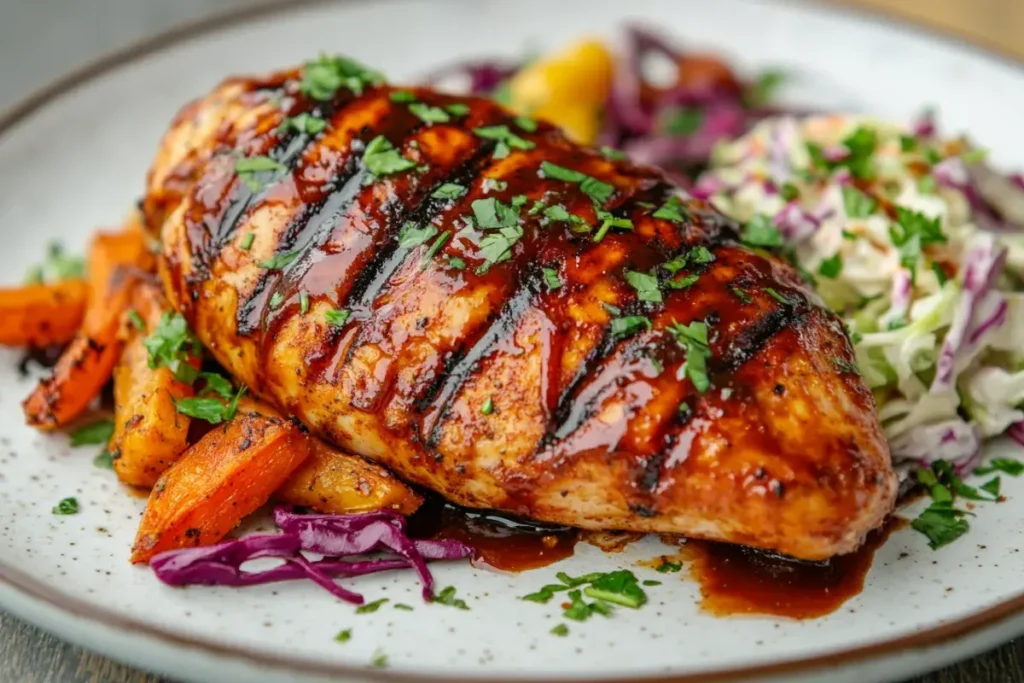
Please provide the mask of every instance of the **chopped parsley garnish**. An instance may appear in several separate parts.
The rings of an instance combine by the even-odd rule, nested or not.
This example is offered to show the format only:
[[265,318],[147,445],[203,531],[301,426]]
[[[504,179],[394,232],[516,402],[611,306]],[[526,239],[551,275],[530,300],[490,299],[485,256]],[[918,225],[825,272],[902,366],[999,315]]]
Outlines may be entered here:
[[977,468],[974,473],[980,475],[995,472],[1001,472],[1016,477],[1024,473],[1024,463],[1015,459],[1001,458],[994,458],[984,465]]
[[528,200],[528,196],[520,194],[515,196],[511,198],[510,202],[512,206],[519,207],[523,206]]
[[470,609],[465,601],[456,597],[456,588],[453,586],[447,586],[432,598],[432,602],[443,605],[458,608],[456,609],[468,610]]
[[845,185],[841,187],[845,212],[849,218],[865,218],[873,214],[877,206],[877,202],[871,197],[854,187]]
[[280,127],[281,131],[285,132],[289,130],[310,135],[315,135],[323,131],[327,125],[327,121],[317,116],[306,113],[303,113],[297,116],[286,118],[282,123]]
[[412,606],[402,603],[397,603],[393,605],[393,609],[404,611],[414,611],[414,608]]
[[338,633],[334,638],[334,640],[340,643],[344,643],[349,641],[351,639],[352,633],[351,629],[345,629],[338,632]]
[[259,267],[274,271],[283,269],[295,260],[300,253],[297,251],[293,251],[276,254],[269,260],[258,262]]
[[445,232],[438,236],[424,254],[421,262],[424,266],[442,249],[445,244],[451,237],[451,232]]
[[274,292],[270,299],[268,303],[269,308],[273,310],[279,308],[284,302],[285,298],[283,294],[279,292]]
[[400,247],[405,248],[412,248],[418,246],[427,242],[435,236],[438,232],[437,228],[432,224],[428,224],[422,227],[413,222],[406,222],[400,229],[398,237]]
[[482,184],[482,189],[485,194],[495,191],[500,192],[506,190],[508,185],[507,181],[491,178],[485,178]]
[[710,379],[707,373],[707,361],[710,356],[707,333],[707,326],[705,322],[696,321],[688,325],[674,323],[667,328],[675,337],[678,344],[683,347],[686,352],[686,359],[680,369],[680,373],[690,379],[695,389],[702,394],[710,388]]
[[580,185],[581,190],[586,194],[597,204],[605,204],[614,192],[615,187],[611,185],[578,171],[559,166],[543,160],[541,164],[541,170],[543,177],[560,180]]
[[529,133],[532,133],[536,131],[538,127],[536,120],[523,116],[519,116],[514,119],[514,124],[521,129]]
[[483,264],[476,269],[476,274],[483,274],[493,265],[508,260],[511,256],[513,247],[522,237],[524,233],[522,227],[517,226],[501,228],[486,235],[480,242],[478,255],[484,260]]
[[953,508],[950,502],[943,503],[935,502],[911,522],[911,528],[925,535],[929,540],[929,547],[935,550],[951,543],[969,531],[969,524],[964,517],[967,513]]
[[550,630],[550,634],[562,637],[567,636],[569,632],[569,628],[566,624],[562,623],[557,625]]
[[507,125],[502,124],[476,128],[473,132],[479,137],[489,140],[497,141],[498,144],[495,149],[494,158],[503,158],[508,155],[509,148],[524,150],[529,150],[535,147],[534,143],[519,136],[512,132]]
[[383,76],[351,59],[343,57],[333,57],[321,54],[315,61],[306,62],[303,71],[303,78],[300,84],[300,91],[314,100],[325,101],[332,99],[338,90],[343,86],[359,96],[366,85],[378,85],[384,82]]
[[944,243],[948,240],[942,233],[939,218],[930,219],[926,215],[896,205],[896,225],[890,226],[890,238],[897,247],[900,255],[900,264],[909,270],[913,281],[916,271],[916,266],[921,255],[922,247],[928,244]]
[[647,596],[639,585],[635,576],[630,570],[617,570],[603,575],[593,580],[583,591],[586,596],[592,598],[632,608],[638,608],[646,602]]
[[634,230],[634,225],[632,220],[615,216],[609,212],[599,209],[597,211],[598,218],[603,221],[593,237],[593,242],[600,242],[612,228],[617,228],[625,230]]
[[84,259],[66,255],[63,246],[58,242],[54,241],[48,245],[46,258],[42,265],[33,266],[25,276],[25,284],[41,284],[45,282],[82,278],[85,274],[85,263]]
[[602,146],[600,149],[601,154],[607,158],[612,160],[623,161],[628,160],[628,156],[623,152],[608,146]]
[[192,335],[184,318],[179,313],[165,312],[155,330],[142,341],[149,354],[148,365],[151,369],[167,366],[178,380],[190,385],[197,375],[197,371],[188,361],[199,356],[202,350],[197,339]]
[[542,603],[547,603],[554,597],[555,593],[569,590],[570,586],[565,584],[547,584],[537,591],[524,596],[520,599],[524,600]]
[[663,130],[670,135],[677,136],[684,136],[692,134],[700,128],[703,122],[704,118],[703,112],[699,109],[695,108],[680,108],[670,112],[663,120],[662,125]]
[[562,284],[557,270],[553,268],[548,268],[546,267],[542,269],[545,284],[550,292],[551,291],[561,288]]
[[[999,500],[1000,480],[998,476],[984,483],[978,488],[968,485],[956,475],[953,467],[947,461],[939,460],[927,469],[919,469],[915,474],[917,481],[928,490],[932,503],[910,526],[928,537],[930,547],[934,550],[950,543],[969,531],[969,525],[965,517],[971,513],[953,507],[957,497],[975,501],[990,502]],[[975,473],[982,474],[996,470],[990,469],[983,471],[980,467]]]
[[436,189],[432,194],[432,198],[449,200],[456,199],[464,195],[467,191],[466,187],[457,183],[447,182]]
[[630,285],[637,291],[638,298],[642,301],[657,303],[663,302],[663,298],[659,288],[658,280],[656,276],[635,271],[626,271],[625,278]]
[[477,226],[487,229],[498,228],[505,228],[517,226],[519,222],[519,209],[496,198],[495,197],[474,200],[471,205]]
[[[560,571],[556,576],[561,583],[545,585],[538,591],[521,599],[543,603],[548,603],[555,593],[568,590],[567,596],[570,604],[564,609],[563,616],[569,620],[584,621],[597,614],[607,617],[612,614],[612,605],[619,605],[635,609],[646,603],[647,597],[633,573],[628,570],[619,570],[611,572],[596,572],[577,577],[572,577]],[[587,603],[583,596],[591,598],[595,601]]]
[[79,512],[79,505],[77,499],[74,497],[68,497],[63,499],[55,506],[51,510],[52,514],[57,515],[71,515]]
[[111,470],[114,468],[113,461],[113,457],[109,450],[103,449],[100,453],[95,456],[92,463],[94,467]]
[[780,195],[786,202],[797,200],[800,195],[799,189],[791,182],[785,182],[780,189]]
[[210,397],[197,396],[183,398],[175,402],[175,407],[178,413],[206,421],[212,424],[218,424],[232,419],[237,411],[238,403],[245,391],[245,387],[241,387],[231,400],[226,404],[221,400]]
[[198,378],[204,381],[205,385],[200,394],[214,393],[225,399],[231,399],[234,394],[234,388],[230,381],[218,373],[208,372],[200,372]]
[[563,611],[563,617],[577,621],[585,621],[595,614],[601,614],[604,616],[610,616],[611,609],[599,602],[588,603],[582,599],[582,591],[577,589],[569,591],[568,596],[571,605]]
[[310,303],[309,294],[304,290],[299,292],[300,312],[303,316],[309,311]]
[[643,582],[642,580],[642,585],[647,586],[655,586],[662,585],[662,581],[652,580],[644,580]]
[[451,119],[450,115],[442,108],[425,104],[420,102],[410,103],[408,108],[416,117],[428,124],[449,122]]
[[900,135],[900,147],[902,152],[911,152],[916,149],[918,142],[916,138],[910,135]]
[[750,297],[745,291],[735,285],[730,288],[731,293],[735,296],[744,304],[748,304],[752,303],[752,299]]
[[462,270],[466,268],[466,264],[464,260],[458,257],[449,257],[447,261],[447,266],[454,270]]
[[819,273],[824,277],[834,279],[838,277],[842,270],[843,262],[840,254],[836,252],[833,256],[823,260],[819,266]]
[[784,305],[791,305],[795,302],[781,294],[775,289],[767,286],[764,290],[767,294],[780,303]]
[[486,416],[491,415],[494,411],[494,403],[492,398],[488,397],[484,402],[481,407],[481,413]]
[[566,222],[570,221],[572,216],[563,205],[557,204],[545,208],[543,212],[544,216],[552,220]]
[[287,170],[285,166],[273,159],[267,156],[254,156],[236,159],[235,170],[240,180],[253,192],[260,192],[263,188],[263,184],[256,176],[256,174],[268,171],[274,172]]
[[378,649],[374,653],[370,663],[375,668],[386,668],[388,664],[388,657],[382,650]]
[[759,214],[745,224],[742,229],[741,234],[741,241],[748,245],[762,247],[778,247],[783,245],[783,239],[777,228],[772,224],[771,219],[762,214]]
[[110,439],[114,432],[114,423],[110,420],[100,420],[76,429],[70,436],[70,446],[75,447],[90,445],[99,445],[106,444]]
[[698,274],[692,274],[676,280],[670,279],[665,282],[665,286],[671,289],[678,290],[684,289],[690,287],[698,281],[700,277]]
[[680,198],[676,196],[673,196],[652,214],[653,217],[678,223],[682,223],[690,217]]
[[404,90],[398,90],[390,93],[389,97],[390,101],[397,103],[411,103],[416,101],[416,95],[410,91]]
[[405,171],[415,167],[416,163],[402,155],[384,135],[378,135],[366,147],[363,157],[363,162],[368,171],[378,177]]
[[249,233],[244,236],[240,243],[240,248],[247,251],[251,248],[255,239],[255,233]]
[[452,115],[458,117],[467,115],[470,111],[470,107],[463,103],[454,103],[445,105],[444,109]]
[[634,335],[643,329],[650,330],[652,325],[649,319],[643,316],[636,315],[612,319],[610,325],[610,333],[614,339],[619,339]]
[[352,314],[349,310],[341,309],[326,310],[324,315],[326,322],[330,325],[339,327],[344,326]]
[[807,142],[806,148],[814,166],[829,171],[844,167],[848,169],[855,178],[862,179],[870,179],[873,175],[871,161],[878,144],[877,134],[874,130],[863,127],[859,127],[841,141],[847,152],[841,159],[831,159],[827,158],[823,149],[817,143]]
[[361,605],[355,609],[355,614],[366,614],[375,612],[383,605],[390,600],[387,598],[382,598],[377,600]]
[[687,255],[687,260],[693,263],[703,264],[715,261],[715,256],[708,248],[702,245],[700,245],[690,250]]
[[667,560],[663,560],[655,569],[660,573],[673,573],[681,571],[682,567],[681,563],[670,562]]

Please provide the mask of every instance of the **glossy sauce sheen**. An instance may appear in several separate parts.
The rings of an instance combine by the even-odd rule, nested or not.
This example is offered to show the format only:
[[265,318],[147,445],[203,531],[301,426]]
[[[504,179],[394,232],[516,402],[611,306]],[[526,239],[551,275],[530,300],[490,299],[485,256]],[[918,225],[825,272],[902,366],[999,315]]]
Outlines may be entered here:
[[[156,177],[144,204],[147,224],[164,242],[161,272],[169,297],[209,349],[236,378],[323,437],[461,505],[585,528],[686,533],[782,550],[814,559],[853,549],[890,508],[896,486],[869,390],[851,371],[854,356],[837,318],[825,310],[791,267],[772,254],[740,246],[736,226],[699,201],[681,199],[679,220],[653,217],[658,208],[682,195],[656,169],[613,160],[574,144],[545,122],[525,126],[492,101],[410,88],[411,98],[428,107],[464,106],[467,112],[444,123],[424,123],[389,87],[341,88],[329,102],[312,101],[300,89],[301,71],[289,71],[263,79],[234,80],[183,111],[171,132],[192,130],[199,140],[154,169]],[[518,203],[520,237],[500,262],[486,260],[483,244],[498,231],[473,224],[475,200]],[[685,372],[686,352],[668,328],[707,322],[711,391],[698,392]],[[364,161],[366,146],[381,135],[416,168],[375,177]],[[499,124],[534,147],[496,158],[497,143],[475,131]],[[259,187],[250,189],[234,170],[237,158],[271,156],[282,168],[255,174]],[[625,278],[628,271],[657,274],[664,301],[643,301]],[[597,204],[584,183],[542,173],[544,162],[572,170],[610,189]],[[280,128],[287,116],[318,114],[329,123],[318,136]],[[674,275],[662,266],[700,246],[714,254],[713,263],[690,263]],[[425,244],[404,245],[398,236],[406,224],[438,230]],[[628,336],[612,334],[614,318],[642,315],[649,323]],[[597,212],[632,222],[595,239],[603,219]],[[467,191],[457,199],[432,196],[444,183],[460,183]],[[588,227],[547,217],[543,208],[558,205]],[[342,326],[325,322],[329,308],[351,314]],[[212,133],[197,133],[205,116],[217,121]],[[687,275],[697,280],[683,290],[669,286]],[[280,269],[256,265],[288,254]],[[556,273],[559,287],[549,287],[544,268]]]
[[823,562],[803,562],[746,547],[695,540],[687,542],[682,556],[689,561],[689,575],[698,581],[702,595],[701,609],[719,616],[761,614],[801,619],[822,617],[835,611],[848,600],[861,592],[876,550],[882,546],[893,531],[906,526],[905,520],[891,516],[883,527],[871,533],[866,542],[858,551]]
[[518,572],[543,567],[572,556],[579,537],[578,530],[562,527],[547,527],[490,513],[468,510],[445,504],[437,499],[430,499],[410,519],[410,536],[417,538],[461,541],[474,548],[474,564],[486,566],[497,570]]

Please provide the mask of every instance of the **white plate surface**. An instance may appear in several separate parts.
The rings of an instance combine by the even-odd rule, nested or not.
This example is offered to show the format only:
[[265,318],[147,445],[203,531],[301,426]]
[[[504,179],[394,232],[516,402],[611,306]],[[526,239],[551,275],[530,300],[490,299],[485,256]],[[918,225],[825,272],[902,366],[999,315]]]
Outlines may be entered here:
[[[937,553],[928,550],[924,538],[909,530],[897,532],[879,552],[863,593],[828,618],[802,622],[765,618],[713,618],[698,611],[696,585],[680,575],[661,575],[633,564],[666,551],[652,538],[610,556],[584,544],[561,566],[506,576],[457,564],[434,567],[440,585],[455,585],[473,608],[469,612],[421,603],[411,575],[391,574],[359,579],[355,587],[369,597],[415,604],[413,613],[386,608],[359,616],[309,583],[239,589],[169,589],[126,560],[143,501],[125,494],[110,472],[93,468],[91,449],[71,450],[63,436],[42,436],[22,424],[19,402],[33,385],[15,371],[17,353],[0,352],[0,604],[74,641],[142,666],[195,680],[356,680],[371,677],[579,679],[704,676],[732,672],[738,677],[818,680],[828,666],[833,680],[866,681],[898,678],[952,661],[1024,632],[1024,620],[1006,604],[1024,593],[1020,548],[1024,539],[1024,480],[1003,480],[1008,502],[978,508],[969,536]],[[387,0],[296,7],[229,26],[133,59],[52,100],[0,136],[0,283],[16,283],[52,238],[81,249],[93,227],[116,224],[137,197],[158,139],[177,108],[231,73],[267,70],[301,61],[322,50],[349,54],[384,70],[394,81],[411,80],[434,65],[474,55],[518,55],[526,48],[551,48],[584,33],[611,34],[627,18],[657,23],[691,46],[716,50],[748,69],[774,65],[800,75],[791,96],[825,107],[845,107],[905,120],[928,104],[938,107],[947,130],[967,130],[1002,165],[1024,167],[1024,137],[1018,133],[1024,104],[1024,71],[972,49],[882,22],[802,4],[737,0],[427,1]],[[651,605],[574,626],[566,639],[548,635],[561,610],[516,599],[547,582],[559,568],[572,574],[620,567],[665,583],[648,589]],[[70,494],[78,497],[82,513],[65,518],[51,515],[51,506]],[[923,632],[930,643],[907,649],[885,645]],[[388,655],[386,671],[360,671],[379,650]],[[353,640],[341,645],[332,638],[342,628],[352,628]],[[991,448],[1016,456],[1014,445],[1000,444]]]

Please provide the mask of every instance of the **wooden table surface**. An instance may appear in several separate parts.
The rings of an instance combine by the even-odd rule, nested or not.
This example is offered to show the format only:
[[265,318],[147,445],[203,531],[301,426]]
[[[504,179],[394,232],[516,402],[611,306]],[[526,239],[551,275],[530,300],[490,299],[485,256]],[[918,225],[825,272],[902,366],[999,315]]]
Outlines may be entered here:
[[[0,0],[0,63],[5,63],[0,108],[7,106],[24,94],[83,60],[172,25],[214,11],[246,4],[247,0],[96,0],[71,4],[60,0]],[[166,679],[127,667],[63,642],[0,611],[0,682],[52,683],[174,683]],[[897,14],[951,33],[958,34],[1006,54],[1024,57],[1024,0],[839,0],[839,4],[864,6]],[[1024,683],[1024,638],[976,658],[906,683]]]

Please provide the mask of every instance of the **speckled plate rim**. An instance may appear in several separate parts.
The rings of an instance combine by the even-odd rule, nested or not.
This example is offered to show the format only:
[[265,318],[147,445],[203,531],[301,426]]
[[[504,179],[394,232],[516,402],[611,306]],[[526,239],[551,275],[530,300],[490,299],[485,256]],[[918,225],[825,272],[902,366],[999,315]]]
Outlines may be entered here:
[[[178,677],[204,681],[216,666],[219,680],[250,680],[257,671],[285,682],[295,675],[326,680],[441,683],[468,679],[460,676],[439,677],[344,665],[316,658],[272,655],[250,647],[224,645],[188,637],[174,631],[138,621],[60,591],[30,575],[4,563],[0,557],[0,607],[71,642],[134,665]],[[650,683],[714,683],[781,680],[819,680],[820,675],[841,666],[873,664],[881,679],[933,670],[981,652],[1024,632],[1024,592],[967,616],[910,635],[812,657],[693,674],[643,677],[631,676],[628,681]],[[257,0],[251,4],[187,22],[104,55],[73,70],[43,86],[0,113],[0,143],[17,125],[68,93],[139,59],[197,38],[284,12],[313,6],[371,1],[367,0]],[[903,29],[1024,71],[1024,60],[996,44],[932,24],[926,27],[878,9],[856,6],[856,0],[782,0],[790,5],[818,5],[822,11],[898,25]],[[544,678],[488,677],[490,683],[544,683]],[[929,659],[927,666],[900,664],[902,657],[927,654]],[[611,678],[579,678],[579,682],[618,680]],[[195,659],[181,659],[183,653]]]

